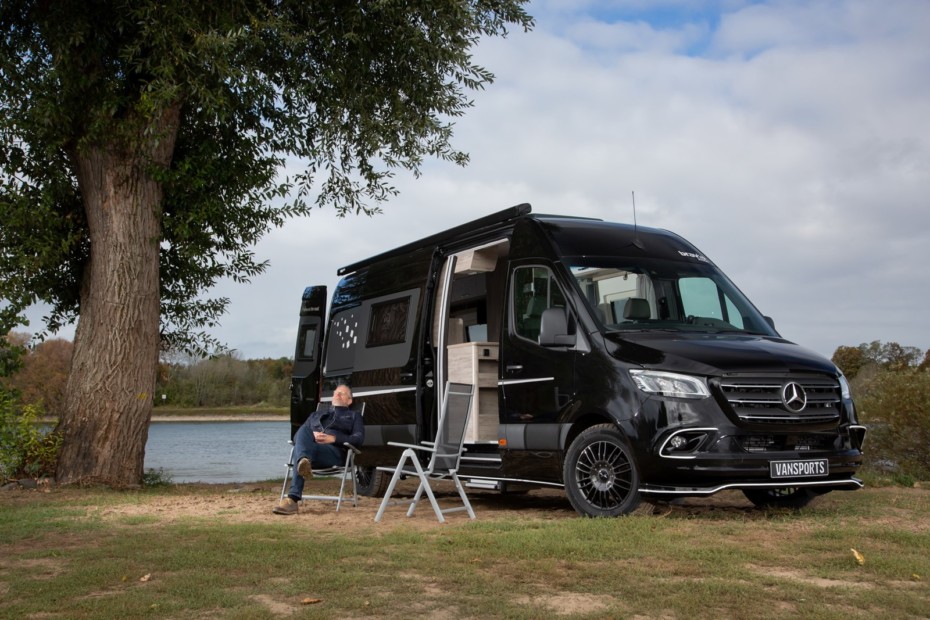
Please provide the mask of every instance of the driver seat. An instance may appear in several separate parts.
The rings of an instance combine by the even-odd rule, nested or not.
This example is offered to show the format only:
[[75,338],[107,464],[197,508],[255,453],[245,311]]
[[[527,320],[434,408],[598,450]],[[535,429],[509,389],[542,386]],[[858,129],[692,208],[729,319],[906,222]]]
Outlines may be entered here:
[[637,321],[642,320],[647,320],[651,318],[651,310],[647,299],[635,297],[631,297],[626,300],[623,311],[623,315],[624,319]]

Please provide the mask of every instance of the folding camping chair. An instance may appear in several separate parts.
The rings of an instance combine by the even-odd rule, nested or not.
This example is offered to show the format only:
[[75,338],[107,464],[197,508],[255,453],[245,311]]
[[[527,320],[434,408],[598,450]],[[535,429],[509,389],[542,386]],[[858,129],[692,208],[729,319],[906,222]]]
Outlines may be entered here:
[[[337,477],[341,479],[338,495],[302,495],[301,501],[307,500],[336,501],[336,512],[339,512],[342,503],[345,499],[345,489],[347,480],[351,480],[352,486],[352,493],[351,500],[354,507],[358,507],[358,495],[356,481],[355,457],[362,452],[347,442],[343,444],[346,449],[346,458],[343,465],[322,469],[313,469],[313,477]],[[291,448],[286,468],[286,473],[281,492],[281,500],[286,496],[289,487],[288,482],[295,466],[294,459],[294,440],[288,440]],[[330,403],[320,402],[316,411],[326,409]],[[365,404],[364,401],[356,411],[364,417]]]
[[[420,499],[425,491],[439,522],[444,522],[444,513],[466,510],[471,520],[476,518],[457,473],[463,450],[463,444],[474,387],[467,384],[447,383],[440,414],[435,440],[417,445],[389,442],[388,445],[405,448],[396,467],[378,467],[379,471],[394,472],[374,521],[380,521],[389,503],[411,504],[406,515],[412,516]],[[430,480],[451,479],[464,505],[440,509],[430,484]],[[413,500],[390,500],[398,481],[407,475],[419,477],[420,483]],[[429,463],[425,470],[421,465],[417,451],[431,452]],[[404,466],[407,459],[411,462],[412,468]]]

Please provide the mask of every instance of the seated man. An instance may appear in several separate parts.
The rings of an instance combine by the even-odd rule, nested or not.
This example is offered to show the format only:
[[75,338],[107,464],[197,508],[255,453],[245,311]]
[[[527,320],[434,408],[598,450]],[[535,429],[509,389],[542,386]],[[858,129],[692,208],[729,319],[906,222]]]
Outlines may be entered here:
[[360,448],[364,439],[364,425],[362,416],[350,408],[352,401],[351,389],[345,385],[339,385],[334,392],[331,406],[327,409],[315,411],[298,430],[294,437],[294,446],[293,457],[296,465],[288,495],[273,509],[274,514],[288,515],[297,514],[299,502],[302,496],[305,479],[312,478],[312,467],[320,469],[339,466],[345,463],[346,453],[345,442]]

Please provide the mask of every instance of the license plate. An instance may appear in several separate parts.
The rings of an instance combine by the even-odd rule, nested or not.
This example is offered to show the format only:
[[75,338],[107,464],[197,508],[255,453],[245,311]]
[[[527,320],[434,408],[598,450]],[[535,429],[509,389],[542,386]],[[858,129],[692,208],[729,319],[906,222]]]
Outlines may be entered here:
[[798,460],[776,461],[770,462],[770,474],[771,478],[820,477],[829,475],[829,465],[827,459],[814,459],[810,460]]

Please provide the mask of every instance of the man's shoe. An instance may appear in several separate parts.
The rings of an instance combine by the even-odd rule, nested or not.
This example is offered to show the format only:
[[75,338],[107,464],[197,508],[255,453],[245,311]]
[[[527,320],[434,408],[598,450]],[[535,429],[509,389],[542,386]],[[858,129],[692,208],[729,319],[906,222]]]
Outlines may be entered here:
[[299,475],[305,479],[309,479],[313,478],[313,474],[311,462],[308,458],[301,458],[298,462],[297,467],[297,471]]
[[293,515],[298,513],[298,503],[289,497],[284,497],[273,509],[273,514],[286,515]]

